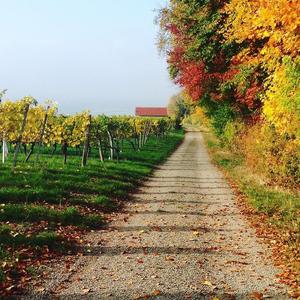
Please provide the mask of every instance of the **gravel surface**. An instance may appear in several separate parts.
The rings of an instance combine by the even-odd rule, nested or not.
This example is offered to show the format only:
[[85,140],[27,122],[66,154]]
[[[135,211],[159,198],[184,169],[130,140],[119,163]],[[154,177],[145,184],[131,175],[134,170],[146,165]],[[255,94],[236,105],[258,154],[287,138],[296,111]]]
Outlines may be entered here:
[[[159,167],[139,191],[133,196],[135,201],[127,206],[126,212],[119,214],[117,219],[104,231],[91,233],[88,237],[91,244],[85,256],[77,259],[75,270],[69,274],[54,276],[46,288],[52,292],[51,296],[44,295],[44,298],[58,297],[62,299],[261,299],[265,298],[278,299],[288,299],[285,286],[278,284],[276,276],[280,271],[272,265],[270,250],[255,237],[255,232],[245,222],[234,202],[234,195],[220,171],[211,163],[200,132],[188,132],[183,143],[165,163]],[[43,298],[41,294],[36,298]]]

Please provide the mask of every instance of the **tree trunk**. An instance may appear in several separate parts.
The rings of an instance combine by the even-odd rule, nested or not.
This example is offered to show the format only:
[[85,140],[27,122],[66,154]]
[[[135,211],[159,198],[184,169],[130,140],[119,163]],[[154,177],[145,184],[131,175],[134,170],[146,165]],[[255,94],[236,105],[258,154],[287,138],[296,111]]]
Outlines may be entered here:
[[67,143],[64,143],[62,147],[62,149],[64,157],[64,164],[68,163],[67,162],[67,150],[68,146]]

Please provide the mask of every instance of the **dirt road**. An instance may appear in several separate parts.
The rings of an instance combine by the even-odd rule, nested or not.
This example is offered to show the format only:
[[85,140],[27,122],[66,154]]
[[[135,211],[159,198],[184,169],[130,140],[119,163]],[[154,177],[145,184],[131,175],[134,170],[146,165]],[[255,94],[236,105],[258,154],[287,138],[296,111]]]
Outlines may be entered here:
[[57,295],[64,299],[140,299],[188,299],[235,299],[259,299],[263,296],[273,299],[287,299],[285,287],[277,283],[275,275],[279,272],[272,264],[268,257],[271,253],[255,236],[254,232],[245,222],[234,202],[234,195],[220,172],[210,161],[200,133],[188,132],[183,143],[169,159],[155,171],[153,175],[134,196],[135,201],[128,206],[126,211],[105,231],[92,233],[90,237],[91,244],[87,254],[78,261],[78,270],[63,283],[52,285]]

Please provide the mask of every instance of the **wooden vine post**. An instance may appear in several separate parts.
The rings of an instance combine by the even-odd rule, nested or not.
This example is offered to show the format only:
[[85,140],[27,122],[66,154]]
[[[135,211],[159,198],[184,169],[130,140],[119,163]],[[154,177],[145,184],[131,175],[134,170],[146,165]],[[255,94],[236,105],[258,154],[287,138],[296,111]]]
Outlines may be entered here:
[[45,131],[48,118],[48,112],[50,108],[50,106],[48,106],[46,110],[45,115],[42,126],[39,139],[37,153],[36,159],[37,163],[39,161],[40,149],[42,145],[43,141],[43,139]]
[[29,160],[33,152],[35,146],[35,142],[31,143],[31,145],[30,150],[26,156],[25,160],[26,164]]
[[134,141],[135,149],[139,150],[138,136],[136,124],[135,119],[133,122],[134,128],[133,126],[134,132]]
[[83,151],[82,158],[82,164],[81,162],[82,167],[85,167],[87,163],[87,161],[88,153],[90,144],[91,126],[91,115],[89,115],[89,122],[86,129],[85,135],[85,139]]
[[17,163],[17,159],[20,148],[20,147],[22,140],[23,134],[25,129],[27,118],[30,105],[31,104],[27,103],[24,108],[23,119],[19,135],[16,142],[16,148],[14,153],[13,164],[13,171],[15,168]]
[[[68,150],[68,146],[69,146],[67,141],[65,140],[62,145],[62,150],[64,157],[64,165],[68,164],[67,163]],[[75,124],[75,120],[72,125],[72,129],[70,130],[71,134],[73,133],[76,123]]]
[[144,140],[144,143],[145,145],[151,132],[151,121],[148,121],[148,124]]

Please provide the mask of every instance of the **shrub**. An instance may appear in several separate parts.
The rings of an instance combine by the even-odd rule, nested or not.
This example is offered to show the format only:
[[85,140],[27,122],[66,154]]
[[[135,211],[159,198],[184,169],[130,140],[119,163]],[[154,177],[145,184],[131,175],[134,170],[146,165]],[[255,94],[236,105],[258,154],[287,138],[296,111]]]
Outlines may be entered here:
[[269,122],[273,124],[277,132],[283,135],[287,134],[296,137],[300,146],[300,58],[298,58],[294,61],[288,57],[283,57],[283,64],[275,72],[271,78],[268,89],[265,96],[264,108],[263,111],[266,118]]
[[222,141],[224,144],[226,146],[235,151],[239,150],[238,149],[238,147],[237,140],[238,140],[241,133],[244,132],[245,128],[245,126],[243,122],[239,120],[237,120],[228,122],[227,123],[225,127],[224,130],[222,137]]
[[218,106],[218,109],[216,110],[212,116],[212,125],[217,135],[220,136],[224,133],[224,130],[228,122],[232,121],[234,117],[234,114],[230,105],[226,105],[226,103],[223,105]]
[[236,114],[232,107],[231,103],[227,101],[223,101],[219,102],[213,101],[209,95],[206,95],[201,99],[200,104],[204,109],[208,118],[211,120],[211,124],[216,134],[220,137],[224,132],[225,126],[226,128],[227,123],[233,121],[236,115]]
[[273,183],[289,186],[295,186],[300,183],[300,158],[299,147],[295,138],[277,133],[274,127],[266,122],[265,123],[257,124],[249,128],[242,136],[239,143],[242,150],[245,156],[247,165],[255,171],[266,175]]

